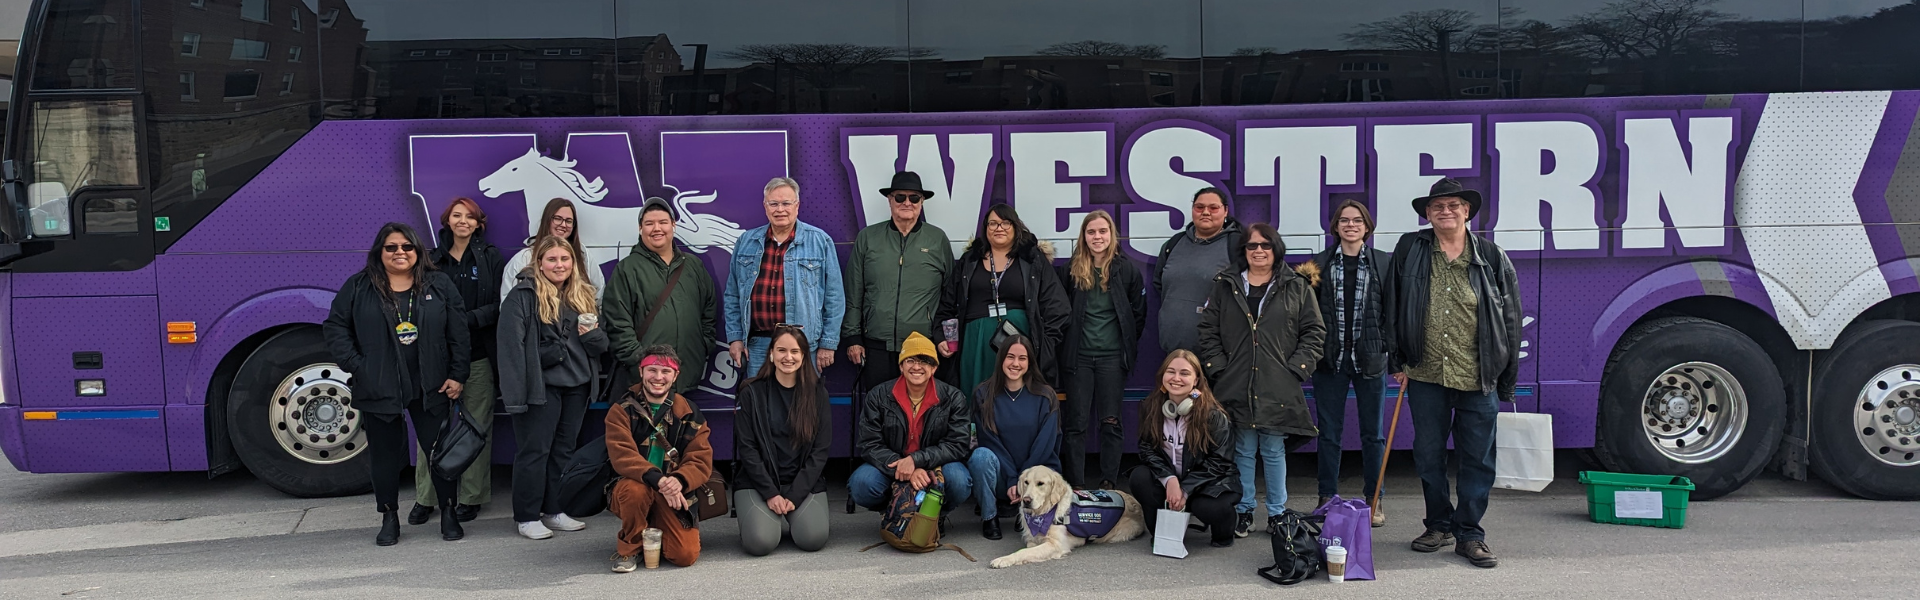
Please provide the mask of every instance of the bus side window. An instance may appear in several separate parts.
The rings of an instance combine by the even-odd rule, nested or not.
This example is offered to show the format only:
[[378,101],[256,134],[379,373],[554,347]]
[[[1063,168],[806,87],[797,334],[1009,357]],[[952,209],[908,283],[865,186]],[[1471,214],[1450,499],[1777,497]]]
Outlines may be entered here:
[[134,198],[94,198],[86,201],[83,209],[84,219],[84,233],[91,234],[139,233],[138,206]]
[[30,147],[31,166],[28,182],[31,231],[36,236],[65,236],[71,234],[69,196],[96,186],[139,186],[133,104],[131,100],[43,100],[34,103]]

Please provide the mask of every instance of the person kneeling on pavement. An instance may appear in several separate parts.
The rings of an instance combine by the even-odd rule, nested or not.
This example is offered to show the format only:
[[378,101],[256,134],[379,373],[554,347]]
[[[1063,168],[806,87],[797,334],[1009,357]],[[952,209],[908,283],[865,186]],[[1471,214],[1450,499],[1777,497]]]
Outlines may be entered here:
[[609,509],[621,519],[613,570],[622,573],[634,571],[642,548],[644,530],[651,528],[662,531],[661,558],[680,567],[692,566],[700,555],[698,517],[692,513],[688,493],[705,485],[714,471],[710,432],[699,410],[671,390],[680,372],[678,356],[671,346],[655,345],[644,350],[639,367],[642,382],[634,386],[619,405],[607,411],[605,437],[610,461],[618,477],[610,495]]
[[932,481],[932,468],[943,470],[945,503],[941,520],[944,530],[945,514],[971,495],[971,476],[963,461],[970,455],[969,440],[971,413],[964,395],[958,390],[933,378],[939,362],[932,341],[915,331],[903,344],[900,354],[901,377],[875,387],[866,394],[860,415],[856,453],[867,461],[856,468],[849,479],[849,491],[856,504],[876,511],[885,509],[892,481],[909,483],[916,489],[925,489]]

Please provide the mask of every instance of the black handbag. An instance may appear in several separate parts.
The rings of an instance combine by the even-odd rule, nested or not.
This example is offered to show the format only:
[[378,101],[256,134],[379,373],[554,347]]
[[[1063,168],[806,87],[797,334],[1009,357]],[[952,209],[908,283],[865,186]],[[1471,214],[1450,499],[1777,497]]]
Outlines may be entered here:
[[1018,328],[1005,319],[1001,319],[990,340],[990,347],[996,356],[1004,353],[1006,346],[1013,337],[1021,334]]
[[1320,555],[1319,537],[1321,532],[1321,518],[1305,515],[1288,508],[1270,531],[1275,565],[1256,571],[1261,577],[1282,585],[1291,585],[1306,580],[1322,570],[1323,565]]
[[429,467],[435,476],[443,480],[457,480],[485,452],[487,445],[487,435],[482,432],[457,401],[452,403],[449,413],[429,454]]

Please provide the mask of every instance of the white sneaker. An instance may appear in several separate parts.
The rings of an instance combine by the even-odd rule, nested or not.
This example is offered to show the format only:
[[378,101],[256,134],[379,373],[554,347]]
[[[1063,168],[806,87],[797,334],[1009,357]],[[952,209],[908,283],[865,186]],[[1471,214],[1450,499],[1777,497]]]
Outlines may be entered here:
[[579,521],[570,517],[564,513],[545,515],[540,521],[546,528],[557,531],[578,531],[586,528],[587,524]]
[[551,538],[554,533],[540,521],[531,521],[529,522],[517,522],[517,529],[519,534],[529,539],[540,540]]

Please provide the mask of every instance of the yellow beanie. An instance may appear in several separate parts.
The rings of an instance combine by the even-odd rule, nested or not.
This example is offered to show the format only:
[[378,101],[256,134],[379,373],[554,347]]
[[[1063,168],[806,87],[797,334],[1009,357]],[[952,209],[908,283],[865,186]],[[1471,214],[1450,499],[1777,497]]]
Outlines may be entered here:
[[934,344],[925,336],[918,332],[912,332],[902,344],[898,360],[903,363],[909,358],[917,356],[924,356],[937,367],[939,360]]

